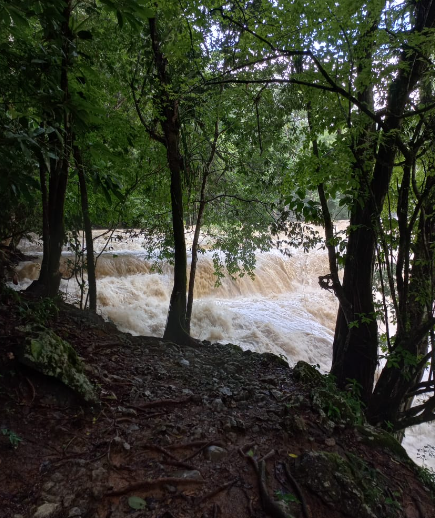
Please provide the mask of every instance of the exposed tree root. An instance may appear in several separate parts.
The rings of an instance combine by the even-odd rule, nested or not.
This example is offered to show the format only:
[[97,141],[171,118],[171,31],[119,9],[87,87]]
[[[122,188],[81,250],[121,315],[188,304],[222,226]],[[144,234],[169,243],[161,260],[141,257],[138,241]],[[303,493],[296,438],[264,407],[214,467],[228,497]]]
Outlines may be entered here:
[[140,406],[128,404],[127,407],[132,408],[139,411],[144,410],[155,407],[162,406],[169,406],[183,404],[190,402],[192,400],[192,396],[182,399],[175,400],[173,399],[167,399],[157,400],[142,404]]
[[158,452],[162,453],[167,456],[173,460],[177,462],[180,462],[178,458],[166,449],[160,446],[147,443],[138,443],[135,448],[141,448],[158,451]]
[[199,484],[203,484],[207,482],[203,480],[171,477],[162,478],[153,480],[146,480],[133,484],[127,486],[118,490],[109,492],[104,495],[108,497],[117,496],[121,496],[129,493],[134,491],[152,489],[158,488],[163,490],[163,486],[168,485],[182,485]]
[[283,464],[286,475],[289,480],[293,486],[295,491],[296,495],[301,503],[302,509],[303,514],[305,518],[312,518],[311,510],[307,504],[299,484],[298,483],[291,473],[289,468],[285,462]]
[[210,445],[210,444],[222,447],[226,447],[224,446],[226,445],[219,441],[193,441],[191,442],[168,445],[167,449],[183,449],[193,447],[200,447],[206,445]]
[[212,445],[214,445],[213,441],[209,441],[203,445],[193,453],[181,460],[184,462],[185,462],[195,457],[196,456],[208,447]]
[[228,488],[233,486],[239,479],[240,478],[236,478],[220,486],[216,489],[197,499],[197,500],[194,505],[199,505],[205,501],[206,500],[214,497],[214,496]]
[[281,507],[279,507],[269,495],[266,485],[266,464],[265,459],[269,458],[276,452],[273,450],[266,455],[258,462],[256,461],[254,457],[245,453],[245,449],[250,449],[253,445],[246,445],[238,451],[251,462],[253,466],[258,479],[260,497],[263,509],[268,514],[274,518],[294,518],[289,514],[284,512]]

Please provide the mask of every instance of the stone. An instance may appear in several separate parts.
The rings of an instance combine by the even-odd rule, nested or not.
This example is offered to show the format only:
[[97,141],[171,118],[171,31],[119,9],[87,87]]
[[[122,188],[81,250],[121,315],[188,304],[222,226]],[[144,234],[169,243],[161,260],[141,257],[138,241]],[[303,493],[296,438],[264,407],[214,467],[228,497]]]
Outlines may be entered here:
[[312,491],[326,504],[345,515],[355,518],[379,518],[374,511],[381,500],[381,488],[378,494],[373,492],[372,486],[366,486],[366,474],[362,461],[352,457],[352,465],[338,454],[319,451],[311,451],[302,453],[295,461],[294,467],[297,480]]
[[183,358],[179,360],[178,364],[181,366],[187,367],[190,366],[190,362],[187,360]]
[[55,472],[51,477],[51,480],[56,483],[58,483],[64,480],[64,476],[59,472]]
[[213,462],[219,462],[223,460],[223,458],[228,454],[227,450],[221,447],[213,445],[210,446],[204,450],[204,457],[208,460],[209,460]]
[[131,408],[126,408],[121,406],[117,406],[117,411],[123,415],[128,416],[137,416],[137,411]]
[[232,396],[232,392],[230,388],[228,387],[221,387],[219,390],[220,393],[225,396]]
[[68,518],[71,518],[81,516],[82,512],[80,508],[78,507],[74,507],[72,508],[71,508],[68,514]]
[[73,503],[75,496],[74,494],[69,494],[65,496],[64,495],[63,502],[64,507],[69,507]]
[[222,399],[218,398],[217,398],[212,401],[211,405],[213,409],[213,410],[218,411],[218,412],[223,410],[224,409],[224,405]]
[[86,375],[82,363],[73,347],[50,329],[40,325],[34,324],[17,328],[26,335],[22,347],[18,352],[18,360],[23,364],[45,375],[53,377],[59,380],[68,386],[78,394],[86,401],[90,403],[96,403],[99,401],[94,388],[91,384]]
[[43,505],[39,506],[33,516],[33,518],[49,518],[53,516],[60,508],[60,505],[57,503],[44,503]]
[[198,470],[185,470],[183,471],[179,470],[181,471],[176,471],[170,474],[169,476],[171,477],[184,479],[195,480],[203,480],[203,478],[201,474]]
[[327,446],[331,446],[331,447],[336,445],[335,439],[333,438],[327,438],[325,439],[325,443]]
[[98,468],[93,470],[91,474],[92,479],[94,482],[97,481],[101,481],[107,475],[107,471],[104,468],[100,467]]

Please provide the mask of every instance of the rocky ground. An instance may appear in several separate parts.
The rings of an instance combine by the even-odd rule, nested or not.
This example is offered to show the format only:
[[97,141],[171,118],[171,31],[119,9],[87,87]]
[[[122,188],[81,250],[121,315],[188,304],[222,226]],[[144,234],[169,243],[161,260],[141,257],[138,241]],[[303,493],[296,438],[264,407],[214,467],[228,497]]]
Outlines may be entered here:
[[[86,518],[146,518],[220,517],[337,518],[347,516],[355,518],[434,518],[435,512],[430,474],[417,468],[389,436],[364,425],[353,399],[336,393],[329,382],[304,363],[292,370],[278,357],[245,352],[235,346],[203,343],[187,348],[152,337],[134,337],[117,331],[114,326],[62,303],[59,313],[50,305],[19,299],[7,291],[1,296],[0,311],[0,518]],[[18,361],[29,323],[41,323],[75,348],[96,391],[98,402],[85,403],[77,394],[56,379],[45,376]]]

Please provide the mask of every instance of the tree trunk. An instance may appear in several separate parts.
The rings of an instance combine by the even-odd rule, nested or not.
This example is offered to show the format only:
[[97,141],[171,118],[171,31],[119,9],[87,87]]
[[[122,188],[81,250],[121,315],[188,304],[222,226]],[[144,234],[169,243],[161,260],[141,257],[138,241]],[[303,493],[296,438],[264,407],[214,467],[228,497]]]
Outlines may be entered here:
[[198,258],[198,246],[202,221],[202,219],[206,204],[205,195],[205,190],[208,174],[204,171],[201,188],[200,201],[192,246],[191,268],[190,269],[189,282],[187,306],[186,317],[186,328],[188,333],[190,334],[191,319],[193,306],[195,281]]
[[[65,236],[64,227],[64,208],[69,168],[69,159],[71,151],[71,115],[67,110],[63,110],[61,116],[63,137],[61,142],[57,141],[59,148],[56,153],[61,156],[58,160],[50,160],[48,201],[43,169],[41,173],[41,186],[43,199],[42,203],[49,208],[44,225],[45,240],[48,232],[48,245],[44,242],[44,253],[40,278],[28,288],[43,296],[54,297],[58,294],[61,277],[59,269],[61,254]],[[70,97],[69,92],[68,73],[70,62],[70,49],[72,34],[69,24],[72,7],[72,0],[65,0],[65,7],[63,11],[63,21],[61,27],[61,36],[62,40],[61,49],[62,55],[60,77],[60,89],[62,93],[62,102],[66,103]]]
[[161,49],[157,31],[155,18],[150,18],[149,22],[152,50],[154,58],[158,80],[158,92],[156,96],[161,117],[161,123],[167,155],[168,166],[171,174],[171,183],[170,187],[174,244],[174,283],[171,295],[167,321],[163,338],[178,343],[188,343],[192,341],[187,331],[186,317],[187,291],[187,258],[184,229],[182,174],[184,165],[180,150],[180,125],[178,100],[173,98],[169,93],[170,88],[170,78],[167,71],[167,61]]
[[96,313],[97,303],[97,295],[96,276],[94,254],[91,222],[89,214],[89,209],[87,189],[86,180],[83,168],[83,162],[80,150],[77,145],[73,145],[73,150],[78,174],[80,190],[81,200],[86,246],[86,266],[88,278],[89,310]]
[[[418,54],[407,49],[401,56],[398,74],[391,84],[386,104],[386,116],[379,130],[379,138],[373,138],[374,142],[380,141],[377,151],[370,156],[368,152],[358,158],[363,162],[358,163],[360,188],[355,198],[351,212],[351,231],[349,237],[344,271],[343,290],[354,312],[355,320],[348,326],[341,307],[338,312],[333,348],[333,362],[331,372],[337,377],[338,385],[344,387],[348,379],[356,380],[362,387],[362,400],[368,402],[372,393],[377,356],[377,327],[372,296],[372,278],[375,258],[376,228],[386,195],[388,191],[398,145],[403,153],[407,154],[406,148],[398,139],[398,132],[402,124],[402,118],[409,96],[422,76],[427,66],[426,62],[419,58]],[[435,17],[435,5],[428,0],[423,0],[417,4],[414,31],[420,31],[433,26]],[[373,169],[369,162],[373,160]]]

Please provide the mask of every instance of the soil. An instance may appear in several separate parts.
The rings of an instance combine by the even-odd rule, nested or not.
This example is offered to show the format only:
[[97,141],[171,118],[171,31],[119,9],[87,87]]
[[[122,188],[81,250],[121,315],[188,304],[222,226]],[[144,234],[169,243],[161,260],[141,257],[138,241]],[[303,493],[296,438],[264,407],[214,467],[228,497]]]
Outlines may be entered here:
[[[260,355],[234,346],[199,342],[194,346],[180,346],[155,337],[139,337],[119,332],[114,325],[62,303],[56,317],[50,318],[46,324],[76,349],[83,361],[89,378],[97,389],[101,405],[86,406],[67,386],[18,364],[15,351],[24,338],[18,327],[32,318],[47,318],[29,300],[4,295],[0,307],[0,518],[44,517],[135,518],[232,517],[237,518],[286,517],[337,518],[345,516],[392,516],[411,518],[434,518],[435,508],[430,491],[418,478],[413,464],[384,449],[364,444],[353,425],[329,421],[313,407],[310,387],[296,380],[287,364],[273,355]],[[367,481],[382,480],[382,492],[387,495],[369,515],[361,508],[351,512],[328,495],[329,480],[322,480],[324,494],[298,475],[298,462],[310,452],[334,453],[348,460],[354,456],[364,461]]]

